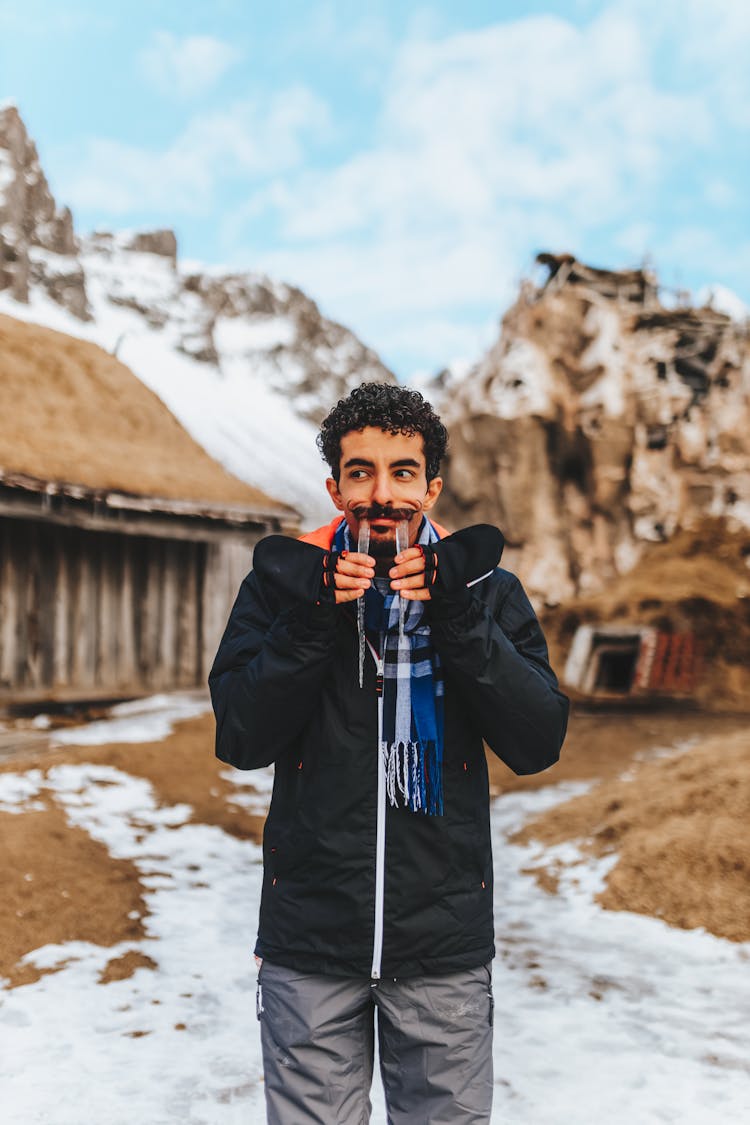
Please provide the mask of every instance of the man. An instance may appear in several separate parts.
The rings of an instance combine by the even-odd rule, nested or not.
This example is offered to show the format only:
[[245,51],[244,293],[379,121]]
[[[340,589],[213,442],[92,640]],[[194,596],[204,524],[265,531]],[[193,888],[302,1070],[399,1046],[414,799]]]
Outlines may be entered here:
[[[260,962],[258,995],[268,1118],[275,1125],[369,1121],[375,1010],[388,1119],[395,1125],[489,1122],[492,1093],[492,868],[487,767],[482,740],[517,773],[539,772],[558,760],[568,709],[549,664],[543,635],[518,579],[496,566],[503,545],[499,531],[483,525],[450,536],[428,518],[443,486],[438,473],[448,433],[422,396],[405,388],[365,383],[336,405],[323,424],[318,443],[332,471],[326,486],[340,517],[300,542],[273,535],[256,546],[253,570],[242,585],[210,676],[220,759],[245,770],[275,763],[273,797],[264,832],[264,877],[256,955]],[[364,520],[370,528],[367,553],[356,549]],[[396,528],[408,527],[408,547],[396,550]],[[366,651],[360,687],[360,635]]]

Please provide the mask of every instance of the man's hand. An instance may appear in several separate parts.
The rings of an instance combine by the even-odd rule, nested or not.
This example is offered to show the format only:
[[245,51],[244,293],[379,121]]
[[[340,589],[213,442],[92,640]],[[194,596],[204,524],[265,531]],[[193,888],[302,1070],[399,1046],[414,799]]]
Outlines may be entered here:
[[394,560],[394,566],[388,571],[392,589],[397,592],[406,600],[430,600],[431,596],[430,589],[426,586],[425,559],[425,553],[419,546],[408,548],[396,556]]
[[375,560],[369,555],[347,552],[342,552],[337,558],[334,574],[335,598],[336,604],[340,604],[361,598],[370,586],[375,574]]

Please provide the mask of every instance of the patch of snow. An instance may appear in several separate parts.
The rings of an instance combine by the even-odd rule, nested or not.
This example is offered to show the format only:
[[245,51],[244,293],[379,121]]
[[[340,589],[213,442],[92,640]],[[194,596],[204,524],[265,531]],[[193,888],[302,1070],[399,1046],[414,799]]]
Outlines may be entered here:
[[9,158],[4,152],[0,150],[0,192],[2,192],[15,181],[16,173],[14,168]]
[[475,403],[478,408],[487,413],[488,406],[499,418],[512,419],[529,414],[548,416],[553,409],[553,383],[546,357],[536,345],[527,340],[519,339],[512,344],[503,356],[501,368],[494,376],[485,390],[481,367],[472,382],[464,385],[469,395],[469,407]]
[[580,397],[581,406],[588,407],[600,404],[608,417],[620,417],[625,413],[627,382],[625,356],[617,349],[622,333],[621,321],[617,310],[602,303],[593,303],[585,316],[584,329],[594,337],[581,358],[581,365],[591,370],[600,366],[603,372]]
[[52,746],[74,745],[91,746],[113,743],[136,743],[162,740],[171,733],[176,722],[203,715],[212,709],[206,692],[176,692],[132,701],[116,705],[109,709],[107,718],[80,726],[58,730],[52,736],[50,742]]
[[65,255],[57,253],[36,245],[29,245],[28,250],[29,261],[44,266],[45,274],[50,277],[59,276],[66,276],[72,273],[81,272],[81,263],[75,255]]
[[249,771],[243,771],[232,769],[221,772],[220,776],[225,780],[231,783],[236,787],[236,791],[229,800],[233,804],[247,810],[251,815],[260,816],[265,816],[269,806],[273,787],[274,775],[273,765],[265,768]]
[[214,341],[218,351],[224,356],[245,356],[249,353],[260,350],[266,351],[276,347],[283,347],[292,344],[296,336],[296,326],[289,317],[256,315],[252,317],[219,317],[213,331]]
[[4,812],[14,814],[44,808],[43,804],[31,800],[39,795],[42,782],[42,775],[40,770],[34,769],[21,774],[9,773],[0,773],[0,813]]

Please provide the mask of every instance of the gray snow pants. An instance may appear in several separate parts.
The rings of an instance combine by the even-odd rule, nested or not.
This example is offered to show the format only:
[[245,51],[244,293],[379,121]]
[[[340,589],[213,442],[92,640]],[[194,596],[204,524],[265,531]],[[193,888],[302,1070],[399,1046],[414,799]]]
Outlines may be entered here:
[[368,1125],[371,1109],[369,1094],[373,1071],[374,1043],[374,1014],[377,1009],[378,1046],[389,1125],[486,1125],[490,1120],[493,1086],[492,1055],[492,988],[490,965],[449,975],[378,981],[301,973],[264,961],[259,971],[257,1007],[261,1030],[268,1125]]

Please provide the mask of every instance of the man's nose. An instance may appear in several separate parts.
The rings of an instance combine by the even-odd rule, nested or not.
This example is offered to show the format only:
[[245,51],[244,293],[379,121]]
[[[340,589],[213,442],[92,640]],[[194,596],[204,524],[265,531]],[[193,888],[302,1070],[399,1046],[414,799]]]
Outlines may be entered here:
[[373,478],[372,502],[382,505],[387,504],[393,500],[393,495],[390,474],[385,473],[379,473]]

